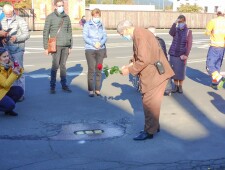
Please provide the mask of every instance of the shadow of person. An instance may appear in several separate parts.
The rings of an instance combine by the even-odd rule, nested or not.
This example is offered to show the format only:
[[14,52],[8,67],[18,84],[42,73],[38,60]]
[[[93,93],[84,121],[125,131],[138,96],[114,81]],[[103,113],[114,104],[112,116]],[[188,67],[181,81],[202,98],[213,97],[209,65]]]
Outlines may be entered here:
[[211,102],[215,107],[215,109],[216,107],[218,111],[224,114],[225,114],[225,109],[224,105],[225,101],[221,96],[214,92],[208,92],[209,95],[213,97],[213,100],[212,98]]
[[120,100],[128,100],[133,110],[134,114],[137,112],[139,112],[143,110],[142,105],[141,94],[135,90],[135,88],[129,85],[125,84],[120,84],[116,82],[115,82],[111,84],[113,85],[112,86],[116,87],[121,89],[121,91],[120,95],[114,96],[109,96],[108,98],[110,99],[119,101]]
[[198,83],[206,86],[210,86],[211,82],[210,76],[208,74],[204,73],[199,70],[189,67],[185,68],[187,69],[186,72],[186,76],[192,80]]
[[70,85],[71,85],[73,79],[82,74],[84,73],[82,73],[83,71],[83,66],[82,68],[81,64],[75,64],[77,65],[67,68],[67,84]]

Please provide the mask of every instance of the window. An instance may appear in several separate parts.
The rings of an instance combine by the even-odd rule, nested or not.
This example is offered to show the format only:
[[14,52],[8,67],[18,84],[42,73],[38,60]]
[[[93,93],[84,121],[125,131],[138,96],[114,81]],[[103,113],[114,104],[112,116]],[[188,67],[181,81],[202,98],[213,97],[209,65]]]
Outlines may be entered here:
[[208,12],[208,7],[206,5],[204,8],[204,12],[208,13],[206,12]]
[[218,6],[215,6],[214,8],[214,12],[217,12],[218,8]]

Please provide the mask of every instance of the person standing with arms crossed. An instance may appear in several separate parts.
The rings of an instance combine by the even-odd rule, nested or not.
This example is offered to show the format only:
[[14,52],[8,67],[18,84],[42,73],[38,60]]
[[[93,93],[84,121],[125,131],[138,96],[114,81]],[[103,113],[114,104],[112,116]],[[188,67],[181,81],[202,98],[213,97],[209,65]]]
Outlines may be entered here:
[[71,52],[73,44],[72,29],[71,22],[69,17],[64,11],[64,1],[62,0],[54,0],[55,10],[49,15],[47,17],[45,21],[45,24],[43,32],[43,42],[46,56],[47,54],[48,56],[48,42],[49,36],[52,37],[56,37],[56,42],[57,48],[56,46],[57,51],[56,52],[51,54],[52,56],[51,78],[50,83],[50,93],[52,94],[56,93],[55,86],[56,88],[56,77],[58,68],[60,67],[60,74],[62,90],[69,93],[72,92],[68,85],[67,86],[66,71],[66,62],[68,58],[68,56]]
[[[149,30],[142,28],[134,27],[132,23],[128,19],[120,22],[117,26],[117,32],[127,40],[133,41],[133,56],[132,63],[121,68],[122,75],[127,76],[125,75],[131,74],[135,76],[139,75],[141,87],[143,106],[145,116],[145,120],[144,131],[141,131],[140,134],[133,138],[135,140],[141,140],[152,139],[154,134],[160,131],[160,127],[159,120],[161,103],[162,101],[164,92],[169,78],[173,76],[174,73],[169,64],[157,40],[154,35]],[[161,67],[157,69],[156,63],[161,63]]]
[[211,41],[207,56],[206,67],[207,72],[208,72],[212,79],[212,82],[211,87],[215,89],[222,89],[225,81],[225,79],[220,73],[221,68],[225,50],[225,24],[224,9],[220,8],[218,8],[217,14],[217,18],[215,18],[209,21],[206,27],[206,31],[205,34],[209,36]]

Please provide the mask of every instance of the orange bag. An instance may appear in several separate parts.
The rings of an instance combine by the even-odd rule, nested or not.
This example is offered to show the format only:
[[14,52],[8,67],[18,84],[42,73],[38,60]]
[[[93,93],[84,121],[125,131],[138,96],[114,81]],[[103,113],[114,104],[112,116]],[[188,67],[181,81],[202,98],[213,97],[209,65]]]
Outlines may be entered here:
[[56,51],[56,38],[61,29],[62,25],[64,21],[64,19],[62,19],[62,21],[56,35],[56,37],[49,38],[48,43],[48,53],[56,53],[57,49]]
[[48,53],[55,53],[56,51],[56,37],[52,38],[49,38],[48,43]]

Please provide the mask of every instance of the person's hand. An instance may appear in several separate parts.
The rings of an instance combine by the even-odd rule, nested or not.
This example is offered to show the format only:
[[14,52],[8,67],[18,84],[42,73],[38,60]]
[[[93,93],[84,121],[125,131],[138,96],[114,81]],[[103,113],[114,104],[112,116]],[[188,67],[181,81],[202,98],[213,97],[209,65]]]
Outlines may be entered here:
[[20,75],[20,67],[15,67],[14,66],[13,71],[16,75]]
[[73,49],[69,48],[69,53],[67,54],[71,54],[72,50]]
[[15,42],[17,38],[15,37],[17,36],[11,36],[10,39],[11,42]]
[[6,32],[1,30],[0,33],[0,37],[6,37],[8,33]]
[[128,66],[122,66],[120,70],[121,70],[121,74],[124,76],[128,75],[129,73]]
[[3,40],[2,38],[2,44],[6,44],[7,41],[5,37]]
[[48,57],[49,52],[48,54],[48,50],[47,48],[44,52],[46,56],[47,55]]
[[188,57],[186,55],[182,55],[180,56],[181,60],[186,60]]
[[177,24],[180,20],[181,19],[178,19],[173,23]]
[[133,62],[130,62],[128,66],[129,67],[131,67],[133,64]]
[[96,49],[99,49],[101,45],[100,42],[96,42],[94,46],[95,46]]

